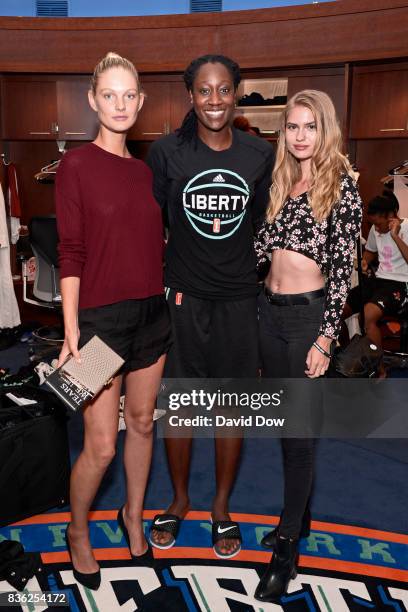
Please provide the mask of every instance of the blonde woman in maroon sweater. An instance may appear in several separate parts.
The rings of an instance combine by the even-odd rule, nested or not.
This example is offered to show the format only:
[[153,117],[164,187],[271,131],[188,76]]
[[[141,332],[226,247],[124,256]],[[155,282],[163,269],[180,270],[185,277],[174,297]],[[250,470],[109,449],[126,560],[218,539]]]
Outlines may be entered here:
[[119,397],[123,377],[126,382],[126,402],[125,406],[126,434],[124,457],[127,485],[127,501],[118,512],[118,523],[124,533],[134,564],[148,564],[153,557],[144,535],[142,523],[142,510],[152,451],[153,411],[167,351],[170,343],[170,328],[162,278],[163,233],[160,209],[152,194],[152,172],[143,161],[132,158],[126,146],[126,134],[134,123],[144,100],[136,69],[130,61],[110,52],[95,68],[89,95],[89,103],[99,117],[100,127],[95,141],[71,150],[65,154],[57,173],[56,201],[65,338],[59,359],[61,365],[70,352],[79,361],[79,348],[96,334],[125,360],[125,364],[110,386],[83,410],[85,432],[84,447],[72,470],[70,493],[72,519],[65,534],[76,580],[92,590],[100,586],[100,571],[89,540],[88,513],[103,476],[114,455],[118,428]]

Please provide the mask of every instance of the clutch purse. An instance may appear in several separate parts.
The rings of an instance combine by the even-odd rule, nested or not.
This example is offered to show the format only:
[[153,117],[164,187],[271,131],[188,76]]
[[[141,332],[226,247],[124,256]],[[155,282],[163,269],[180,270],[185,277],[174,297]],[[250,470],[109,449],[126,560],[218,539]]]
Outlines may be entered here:
[[87,404],[102,390],[104,386],[108,386],[125,361],[96,335],[80,349],[81,364],[77,362],[72,356],[68,356],[64,364],[55,370],[46,378],[45,382],[56,395],[70,408],[75,411]]

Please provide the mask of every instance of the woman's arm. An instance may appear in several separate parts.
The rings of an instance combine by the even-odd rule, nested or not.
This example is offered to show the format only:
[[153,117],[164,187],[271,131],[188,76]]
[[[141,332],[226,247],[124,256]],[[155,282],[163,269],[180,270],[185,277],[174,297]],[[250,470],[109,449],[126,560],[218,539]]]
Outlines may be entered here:
[[343,309],[349,291],[353,266],[354,252],[357,239],[360,234],[362,215],[362,202],[355,184],[351,177],[347,176],[342,179],[341,199],[333,211],[328,265],[329,271],[327,283],[326,305],[321,326],[318,335],[334,340],[338,337]]
[[80,363],[80,356],[78,350],[79,333],[78,322],[78,308],[80,279],[77,277],[66,277],[62,279],[60,284],[61,288],[65,334],[63,346],[60,353],[58,361],[58,367],[62,365],[68,355],[71,353],[76,360]]
[[58,365],[61,365],[69,353],[72,353],[75,359],[79,360],[78,345],[79,336],[78,321],[78,311],[80,280],[86,257],[86,252],[84,236],[84,219],[80,189],[80,184],[75,161],[67,153],[59,166],[56,178],[56,207],[59,242],[58,246],[60,270],[62,302],[64,321],[65,338],[59,358]]
[[270,247],[271,241],[271,236],[269,231],[270,225],[266,222],[264,222],[255,237],[254,246],[257,259],[257,268],[260,269],[266,264],[270,264],[269,254],[271,251]]
[[[328,276],[325,308],[321,325],[316,343],[324,352],[329,353],[332,341],[336,339],[340,330],[341,316],[350,286],[356,240],[360,234],[362,214],[362,203],[356,186],[351,177],[347,176],[342,179],[341,196],[340,201],[333,212],[332,220],[328,266],[329,270]],[[312,345],[307,358],[307,375],[311,377],[319,376],[325,372],[329,363],[329,358],[316,347]]]

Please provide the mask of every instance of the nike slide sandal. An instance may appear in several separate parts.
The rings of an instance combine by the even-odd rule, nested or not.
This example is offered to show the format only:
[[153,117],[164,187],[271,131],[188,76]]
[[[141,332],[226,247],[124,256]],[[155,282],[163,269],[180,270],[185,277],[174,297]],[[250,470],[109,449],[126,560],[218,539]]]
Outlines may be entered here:
[[[181,520],[178,516],[167,513],[162,513],[155,516],[151,525],[150,530],[149,540],[152,546],[158,549],[166,550],[174,546],[179,531]],[[152,532],[153,530],[170,534],[171,538],[167,544],[163,544],[155,540]]]
[[[224,521],[216,521],[212,523],[212,540],[214,552],[218,558],[226,559],[235,557],[240,552],[242,540],[239,524],[233,521],[228,520]],[[226,539],[231,540],[236,539],[240,542],[238,548],[231,553],[226,554],[221,551],[217,543]]]

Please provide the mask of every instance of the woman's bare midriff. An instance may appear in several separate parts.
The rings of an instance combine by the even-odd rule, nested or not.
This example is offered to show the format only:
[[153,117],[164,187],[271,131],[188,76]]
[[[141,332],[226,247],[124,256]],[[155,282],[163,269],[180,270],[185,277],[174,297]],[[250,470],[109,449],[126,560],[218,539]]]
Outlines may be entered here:
[[297,252],[286,250],[276,250],[272,252],[272,257],[270,270],[265,282],[266,287],[273,293],[288,294],[302,293],[317,290],[325,286],[325,280],[316,263],[311,259]]

